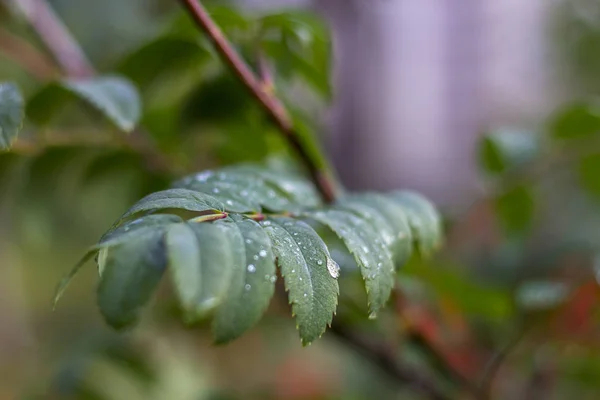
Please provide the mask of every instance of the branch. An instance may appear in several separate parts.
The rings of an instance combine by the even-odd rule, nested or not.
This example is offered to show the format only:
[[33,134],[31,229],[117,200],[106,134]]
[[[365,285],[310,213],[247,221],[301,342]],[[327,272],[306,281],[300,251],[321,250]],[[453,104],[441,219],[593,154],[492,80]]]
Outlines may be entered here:
[[62,22],[45,0],[30,0],[28,3],[22,0],[16,0],[15,3],[37,33],[40,39],[46,46],[57,63],[66,74],[71,77],[87,77],[95,75],[94,69],[78,45]]
[[491,398],[494,380],[502,365],[508,356],[525,335],[528,331],[523,330],[493,356],[485,367],[480,383],[481,399],[486,400]]
[[403,382],[434,400],[451,400],[452,398],[445,393],[430,376],[417,370],[414,366],[400,363],[394,356],[394,352],[387,348],[381,345],[381,342],[370,342],[364,338],[349,331],[342,324],[334,323],[329,331],[346,344],[353,348],[371,361],[376,366],[390,377],[399,382]]
[[128,147],[121,142],[113,140],[113,137],[105,134],[101,131],[92,130],[90,131],[78,131],[77,135],[66,133],[62,131],[46,131],[41,139],[35,135],[27,135],[24,131],[19,140],[14,143],[10,150],[11,153],[26,156],[34,156],[52,148],[69,147],[84,147],[128,150]]
[[392,293],[397,316],[404,321],[408,331],[406,339],[416,346],[430,358],[435,369],[454,383],[456,386],[469,393],[475,398],[479,398],[479,390],[462,372],[457,369],[440,348],[412,322],[406,313],[406,307],[405,298],[397,287]]
[[326,202],[332,202],[335,198],[334,187],[326,173],[318,167],[318,163],[313,159],[303,144],[290,116],[282,102],[276,97],[272,90],[268,90],[262,82],[239,55],[203,6],[198,0],[179,0],[199,27],[212,42],[220,55],[260,104],[297,154],[307,169],[314,183]]

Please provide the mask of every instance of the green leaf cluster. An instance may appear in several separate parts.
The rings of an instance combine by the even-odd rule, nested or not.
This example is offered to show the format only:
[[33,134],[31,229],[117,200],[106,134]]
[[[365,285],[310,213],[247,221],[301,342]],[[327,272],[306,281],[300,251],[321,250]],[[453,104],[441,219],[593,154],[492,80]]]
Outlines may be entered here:
[[441,225],[438,213],[426,199],[414,192],[400,191],[385,194],[369,193],[345,195],[334,204],[324,206],[312,184],[296,174],[272,171],[255,165],[241,165],[192,175],[175,182],[172,188],[150,194],[133,205],[114,225],[60,284],[56,300],[62,295],[70,280],[87,260],[96,255],[99,274],[98,305],[107,322],[115,328],[127,328],[135,323],[164,275],[170,276],[186,320],[190,323],[211,319],[214,338],[218,344],[236,339],[259,321],[273,297],[278,276],[283,279],[302,342],[307,344],[320,337],[331,323],[338,304],[340,268],[331,256],[328,246],[315,230],[315,224],[327,227],[339,237],[356,261],[365,284],[371,317],[375,317],[389,298],[395,282],[395,271],[409,259],[416,243],[421,254],[429,254],[441,244]]

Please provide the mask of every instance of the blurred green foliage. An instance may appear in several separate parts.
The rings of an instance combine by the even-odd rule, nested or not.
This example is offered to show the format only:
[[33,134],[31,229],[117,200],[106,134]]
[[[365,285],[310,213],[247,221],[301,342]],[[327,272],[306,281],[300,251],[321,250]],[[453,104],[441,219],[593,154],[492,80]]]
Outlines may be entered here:
[[[132,135],[124,135],[98,116],[115,117],[84,95],[67,107],[56,96],[39,108],[53,115],[52,124],[41,127],[27,120],[12,153],[0,153],[0,398],[113,399],[308,398],[312,399],[423,398],[409,386],[395,382],[326,335],[325,339],[302,351],[286,309],[274,303],[264,321],[247,336],[226,348],[210,348],[207,326],[185,329],[177,321],[180,313],[168,288],[159,288],[159,300],[141,328],[119,336],[103,328],[90,291],[96,274],[86,273],[54,314],[50,314],[50,301],[58,276],[138,198],[166,187],[169,180],[184,173],[244,161],[265,161],[292,169],[288,150],[258,107],[214,55],[212,49],[172,1],[95,2],[57,0],[52,2],[102,74],[118,75],[137,88],[142,103],[139,124],[169,161],[167,168],[145,156]],[[452,390],[456,389],[416,338],[426,339],[471,381],[479,381],[488,361],[524,330],[525,336],[510,352],[494,382],[494,399],[546,390],[547,398],[596,398],[600,392],[598,325],[597,256],[600,245],[600,122],[596,99],[583,97],[558,108],[535,133],[505,128],[483,135],[478,153],[485,190],[466,215],[447,217],[448,242],[442,253],[428,261],[415,256],[397,277],[402,298],[394,301],[375,322],[366,320],[365,296],[353,258],[331,246],[331,252],[343,270],[340,280],[342,299],[336,318],[377,342],[389,339],[399,358],[427,371]],[[319,143],[313,134],[318,116],[314,112],[330,100],[330,39],[322,23],[304,12],[244,13],[215,1],[213,16],[254,68],[264,56],[273,70],[276,89],[297,116],[309,143]],[[558,40],[575,72],[574,92],[598,94],[598,1],[564,1],[565,44]],[[56,75],[40,80],[4,53],[0,42],[0,81],[16,81],[28,101],[56,83]],[[0,6],[0,25],[44,53],[41,43],[22,20]]]

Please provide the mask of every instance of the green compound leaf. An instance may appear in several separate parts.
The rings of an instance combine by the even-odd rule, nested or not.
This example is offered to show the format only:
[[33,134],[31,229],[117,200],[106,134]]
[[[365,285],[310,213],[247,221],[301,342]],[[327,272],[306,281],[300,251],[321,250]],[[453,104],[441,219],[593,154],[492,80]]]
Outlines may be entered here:
[[75,99],[83,100],[95,108],[120,129],[125,132],[130,132],[135,128],[141,116],[141,100],[137,89],[132,83],[123,77],[113,76],[98,77],[83,79],[68,79],[48,84],[37,93],[27,104],[27,116],[38,124],[46,124],[71,101]]
[[[441,220],[433,205],[421,196],[412,192],[372,193],[343,195],[335,204],[324,205],[311,183],[301,176],[288,171],[277,172],[254,165],[240,165],[188,176],[175,183],[175,188],[150,194],[133,205],[83,258],[60,283],[55,300],[59,299],[70,281],[84,263],[96,255],[100,278],[98,297],[100,308],[108,323],[117,328],[129,327],[136,322],[167,268],[186,321],[192,323],[211,318],[214,339],[218,343],[226,343],[240,336],[256,324],[268,307],[275,290],[276,266],[280,268],[302,343],[309,344],[323,334],[335,315],[340,289],[337,281],[340,271],[323,239],[305,220],[311,220],[329,228],[324,235],[337,235],[355,259],[365,283],[370,316],[374,318],[389,298],[395,282],[395,270],[407,261],[417,242],[422,253],[429,254],[441,243]],[[198,213],[186,220],[168,211],[181,213]],[[133,220],[138,214],[149,214]]]

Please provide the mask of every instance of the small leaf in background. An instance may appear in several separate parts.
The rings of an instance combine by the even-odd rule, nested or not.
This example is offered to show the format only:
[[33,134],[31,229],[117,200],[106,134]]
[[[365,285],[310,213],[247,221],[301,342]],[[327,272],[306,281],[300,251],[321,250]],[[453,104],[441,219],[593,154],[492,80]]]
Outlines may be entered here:
[[600,201],[600,154],[593,154],[583,157],[579,162],[579,179],[582,186],[588,193]]
[[22,126],[24,115],[24,100],[17,86],[11,83],[0,83],[0,150],[5,150],[9,149],[16,138]]
[[298,11],[266,15],[259,20],[263,50],[274,62],[279,73],[290,75],[297,74],[317,91],[328,98],[331,94],[330,81],[330,39],[327,27],[324,22],[310,13]]
[[548,129],[551,136],[560,139],[575,139],[588,137],[600,133],[600,106],[597,104],[580,102],[571,105],[557,111],[552,117],[549,122]]
[[260,223],[271,238],[275,255],[288,292],[293,314],[296,318],[297,325],[303,344],[308,344],[320,337],[331,322],[336,309],[339,290],[337,279],[340,269],[330,255],[326,245],[313,229],[305,223],[288,218],[273,218]]
[[74,98],[82,99],[102,113],[121,130],[128,132],[134,129],[141,116],[141,103],[140,96],[135,86],[129,81],[124,78],[115,76],[108,76],[86,79],[70,79],[49,84],[40,90],[27,104],[27,115],[35,122],[42,125],[46,124]]
[[527,282],[518,287],[515,293],[515,301],[520,307],[526,310],[545,310],[556,307],[564,302],[569,294],[569,289],[564,282],[538,281],[533,281],[531,282]]
[[539,144],[536,136],[529,132],[505,129],[492,132],[484,136],[479,146],[479,157],[481,165],[485,172],[492,174],[499,174],[530,161],[537,155],[539,148]]
[[[430,262],[429,260],[413,259],[406,267],[399,281],[405,295],[415,298],[421,297],[426,298],[429,290],[433,290],[442,305],[446,304],[459,309],[467,316],[480,317],[490,321],[504,322],[513,312],[512,293],[498,285],[484,282],[460,270],[460,265],[443,261]],[[406,293],[406,276],[411,277],[414,282],[408,282],[414,287]]]
[[152,84],[154,79],[158,78],[162,74],[167,74],[173,71],[177,71],[189,65],[194,65],[199,68],[203,63],[209,59],[209,54],[207,50],[201,47],[197,39],[177,36],[163,36],[144,44],[124,57],[119,63],[117,67],[117,71],[128,78],[139,87],[142,88]]
[[530,187],[523,186],[517,186],[500,195],[495,201],[496,213],[504,229],[510,234],[520,234],[526,231],[531,225],[533,221],[535,210],[535,203],[533,194]]

